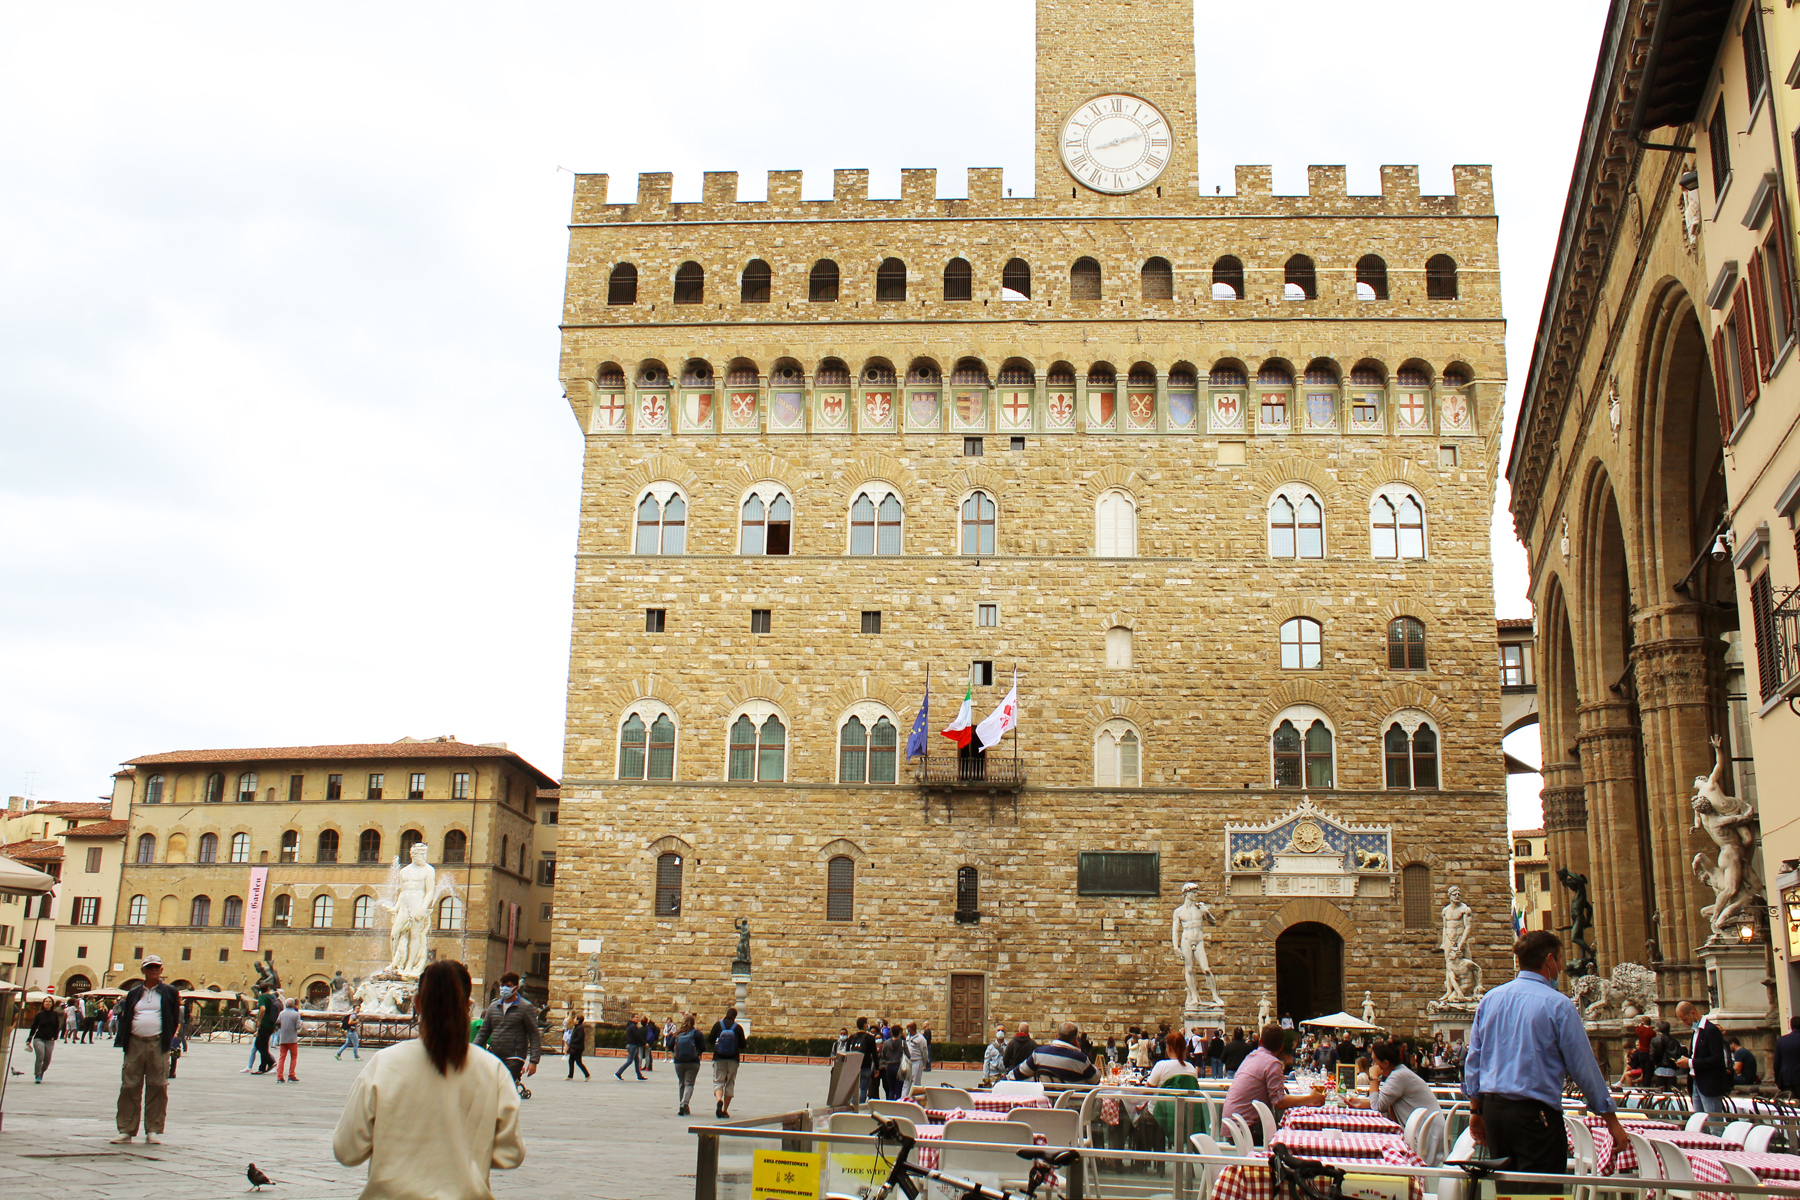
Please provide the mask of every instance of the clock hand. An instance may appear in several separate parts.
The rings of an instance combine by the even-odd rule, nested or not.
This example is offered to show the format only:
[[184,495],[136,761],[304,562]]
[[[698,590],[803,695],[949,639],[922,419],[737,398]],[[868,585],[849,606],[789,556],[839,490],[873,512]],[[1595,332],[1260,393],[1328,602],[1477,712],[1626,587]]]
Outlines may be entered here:
[[1097,149],[1106,149],[1118,146],[1134,140],[1142,140],[1143,134],[1139,131],[1120,137],[1094,148]]

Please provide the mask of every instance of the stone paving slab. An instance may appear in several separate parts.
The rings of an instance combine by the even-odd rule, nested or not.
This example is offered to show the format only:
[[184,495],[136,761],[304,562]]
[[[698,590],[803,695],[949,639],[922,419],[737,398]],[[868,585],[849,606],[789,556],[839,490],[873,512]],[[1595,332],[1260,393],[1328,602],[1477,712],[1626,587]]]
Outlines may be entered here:
[[[8,1079],[0,1137],[0,1195],[54,1195],[61,1200],[137,1200],[153,1194],[198,1200],[246,1195],[245,1167],[252,1161],[283,1185],[263,1193],[284,1200],[346,1200],[359,1196],[366,1174],[339,1166],[331,1154],[331,1134],[361,1063],[314,1046],[301,1048],[298,1084],[241,1073],[249,1047],[240,1043],[199,1044],[182,1058],[171,1086],[166,1138],[161,1145],[110,1145],[122,1054],[109,1045],[59,1045],[43,1085],[33,1085],[29,1072]],[[687,1127],[711,1119],[710,1069],[702,1067],[691,1119],[676,1116],[675,1072],[663,1061],[645,1082],[612,1078],[620,1060],[589,1059],[592,1081],[566,1080],[563,1060],[546,1057],[522,1108],[527,1159],[519,1169],[491,1176],[496,1195],[548,1200],[686,1200],[693,1195],[695,1141]],[[745,1064],[733,1115],[740,1118],[822,1104],[829,1068],[813,1065]],[[31,1064],[16,1040],[13,1062]]]

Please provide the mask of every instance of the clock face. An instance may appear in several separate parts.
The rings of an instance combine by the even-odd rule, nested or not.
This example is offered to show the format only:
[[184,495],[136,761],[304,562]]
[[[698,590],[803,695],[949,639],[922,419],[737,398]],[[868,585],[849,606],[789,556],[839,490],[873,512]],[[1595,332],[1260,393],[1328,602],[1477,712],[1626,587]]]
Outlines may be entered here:
[[1074,111],[1066,121],[1058,144],[1063,163],[1074,178],[1091,189],[1110,194],[1130,193],[1154,183],[1169,162],[1172,136],[1168,122],[1153,104],[1130,94],[1110,94],[1090,99]]

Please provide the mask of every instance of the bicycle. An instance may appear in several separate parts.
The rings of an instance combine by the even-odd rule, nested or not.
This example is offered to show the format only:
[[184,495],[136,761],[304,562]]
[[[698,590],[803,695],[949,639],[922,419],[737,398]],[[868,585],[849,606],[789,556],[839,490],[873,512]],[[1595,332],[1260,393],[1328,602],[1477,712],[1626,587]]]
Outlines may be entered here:
[[1056,1169],[1077,1162],[1080,1156],[1076,1150],[1051,1150],[1034,1147],[1020,1148],[1016,1154],[1031,1163],[1025,1191],[1019,1192],[997,1188],[923,1167],[908,1161],[917,1140],[902,1133],[895,1119],[878,1122],[875,1134],[879,1162],[883,1143],[894,1141],[900,1149],[886,1180],[876,1189],[863,1189],[857,1193],[827,1193],[826,1200],[888,1200],[897,1189],[908,1200],[917,1200],[921,1193],[917,1180],[938,1181],[959,1190],[963,1200],[1035,1200],[1040,1187],[1048,1185],[1047,1200],[1054,1200],[1058,1183]]

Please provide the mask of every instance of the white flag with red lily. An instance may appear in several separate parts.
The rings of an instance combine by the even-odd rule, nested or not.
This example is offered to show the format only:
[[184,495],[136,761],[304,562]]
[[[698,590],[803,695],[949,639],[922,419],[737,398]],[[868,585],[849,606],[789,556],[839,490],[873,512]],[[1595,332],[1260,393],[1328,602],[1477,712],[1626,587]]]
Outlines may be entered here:
[[976,733],[979,740],[979,748],[985,749],[998,744],[1004,734],[1016,727],[1018,718],[1016,668],[1011,690],[991,714],[976,727]]

